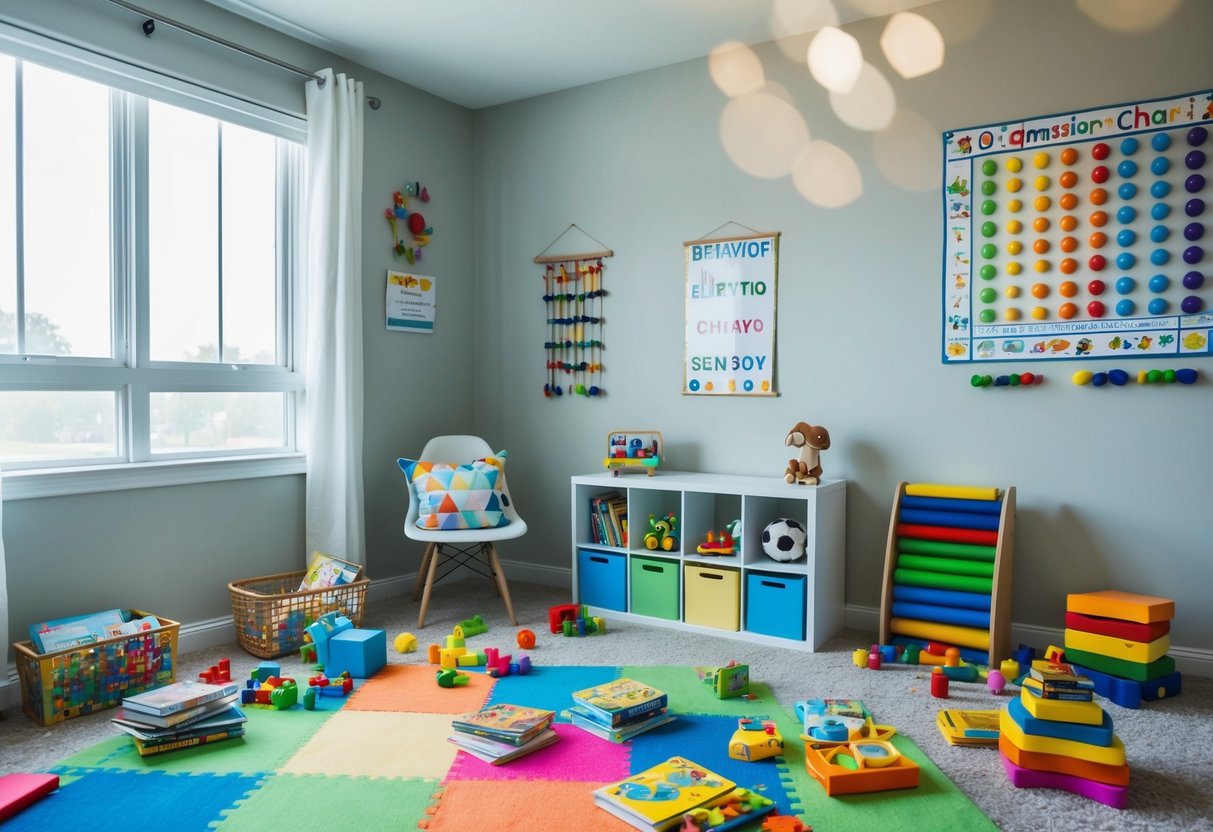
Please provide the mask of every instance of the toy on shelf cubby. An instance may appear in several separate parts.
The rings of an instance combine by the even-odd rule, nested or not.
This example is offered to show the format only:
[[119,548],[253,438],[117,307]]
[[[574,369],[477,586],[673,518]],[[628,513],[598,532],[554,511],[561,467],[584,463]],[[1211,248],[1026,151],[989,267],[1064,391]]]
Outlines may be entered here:
[[887,541],[881,609],[880,640],[882,644],[941,642],[959,647],[964,660],[993,667],[1010,654],[1011,571],[1014,545],[1015,488],[898,483]]

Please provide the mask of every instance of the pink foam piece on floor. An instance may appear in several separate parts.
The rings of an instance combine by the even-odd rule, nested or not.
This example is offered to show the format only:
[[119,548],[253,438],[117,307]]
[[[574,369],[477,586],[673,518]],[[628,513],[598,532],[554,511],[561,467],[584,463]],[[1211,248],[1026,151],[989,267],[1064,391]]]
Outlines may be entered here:
[[1118,809],[1126,808],[1128,797],[1128,788],[1124,786],[1116,786],[1062,773],[1036,770],[1020,767],[1000,752],[1000,757],[1007,775],[1014,786],[1021,788],[1052,788],[1070,792]]
[[57,789],[59,785],[58,775],[38,773],[31,774],[18,773],[0,776],[0,821],[3,821],[36,802]]
[[597,737],[572,725],[560,723],[553,726],[560,738],[553,744],[532,753],[499,766],[485,762],[467,753],[459,752],[445,780],[533,780],[589,782],[599,784],[629,777],[630,747],[626,744],[616,744]]

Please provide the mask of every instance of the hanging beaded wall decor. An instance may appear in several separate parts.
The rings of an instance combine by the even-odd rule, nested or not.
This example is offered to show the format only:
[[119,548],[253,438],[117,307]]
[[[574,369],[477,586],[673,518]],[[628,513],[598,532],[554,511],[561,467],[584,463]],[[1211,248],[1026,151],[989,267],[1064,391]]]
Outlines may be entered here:
[[[550,398],[578,395],[591,398],[603,395],[603,334],[604,324],[603,299],[606,293],[602,285],[603,259],[614,254],[604,246],[604,250],[567,255],[549,255],[542,253],[533,260],[543,266],[544,300],[546,311],[546,327],[544,347],[546,356],[544,396]],[[588,237],[590,236],[573,224],[543,251],[548,251],[570,231],[575,229]]]

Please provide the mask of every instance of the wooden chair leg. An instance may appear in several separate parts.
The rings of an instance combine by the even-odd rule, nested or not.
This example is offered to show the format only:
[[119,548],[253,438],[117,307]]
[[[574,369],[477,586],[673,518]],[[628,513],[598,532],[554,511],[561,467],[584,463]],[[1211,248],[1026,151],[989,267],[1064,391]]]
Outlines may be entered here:
[[507,583],[500,563],[495,545],[489,543],[488,550],[490,565],[496,579],[496,583],[500,596],[503,600],[512,625],[517,624]]
[[424,549],[423,557],[416,575],[415,583],[412,595],[413,600],[418,600],[419,595],[424,582],[428,567],[437,543],[432,541],[427,543]]
[[431,554],[419,612],[418,625],[418,629],[424,628],[425,619],[427,612],[436,572],[437,565],[440,559],[440,555],[437,549],[437,544],[430,544],[435,547]]

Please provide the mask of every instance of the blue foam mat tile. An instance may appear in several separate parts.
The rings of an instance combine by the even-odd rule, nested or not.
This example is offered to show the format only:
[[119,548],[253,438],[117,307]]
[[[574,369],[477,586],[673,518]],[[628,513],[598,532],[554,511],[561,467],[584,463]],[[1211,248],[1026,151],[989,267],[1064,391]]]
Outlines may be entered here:
[[539,665],[526,675],[511,675],[498,678],[489,695],[487,704],[506,703],[552,710],[558,714],[573,704],[570,693],[614,680],[620,677],[620,666],[569,666],[547,667]]
[[[173,832],[209,832],[212,823],[222,819],[224,810],[230,810],[256,790],[267,775],[170,774],[159,771],[134,771],[56,767],[50,772],[60,776],[60,789],[3,823],[4,832],[43,832],[47,830],[75,828],[87,817],[93,829],[105,828],[104,820],[112,822],[111,828],[135,830],[172,828]],[[184,791],[181,780],[190,780]]]

